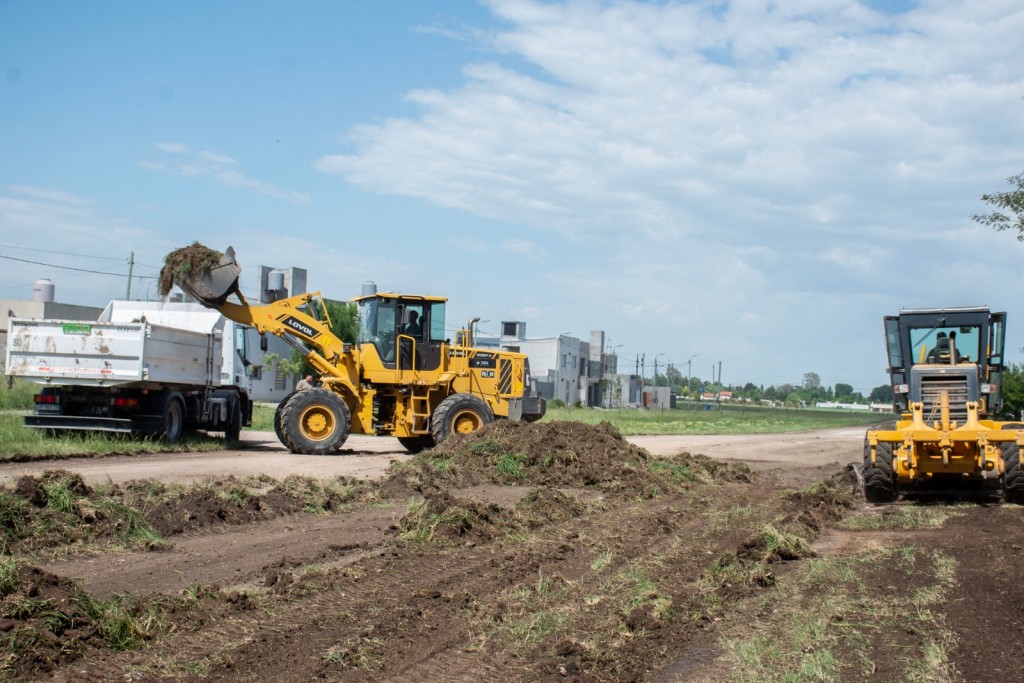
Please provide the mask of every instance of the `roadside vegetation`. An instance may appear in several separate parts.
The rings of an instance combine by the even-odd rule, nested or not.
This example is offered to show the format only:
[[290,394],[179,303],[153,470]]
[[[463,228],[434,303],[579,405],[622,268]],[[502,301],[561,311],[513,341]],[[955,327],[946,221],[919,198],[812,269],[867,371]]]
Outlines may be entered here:
[[[669,410],[650,410],[552,407],[550,403],[543,422],[558,421],[578,422],[593,425],[603,422],[611,423],[622,435],[695,434],[723,435],[735,434],[781,433],[850,426],[864,426],[881,422],[893,416],[864,411],[782,408],[704,404]],[[273,432],[274,404],[257,404],[254,409],[251,430]]]
[[97,432],[72,433],[50,436],[45,431],[27,428],[23,423],[23,415],[19,412],[0,413],[0,462],[23,461],[39,459],[55,459],[75,457],[89,457],[120,454],[136,454],[162,452],[205,452],[219,450],[224,447],[223,439],[211,437],[202,433],[190,434],[177,443],[169,444],[157,439]]

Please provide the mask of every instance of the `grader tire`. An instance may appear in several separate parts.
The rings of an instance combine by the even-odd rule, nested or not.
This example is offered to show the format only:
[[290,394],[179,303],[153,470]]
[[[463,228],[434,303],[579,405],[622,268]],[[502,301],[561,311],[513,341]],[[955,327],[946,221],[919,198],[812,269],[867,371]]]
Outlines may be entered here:
[[349,433],[351,417],[349,409],[342,398],[333,392],[323,389],[315,388],[298,392],[289,399],[281,411],[280,427],[282,442],[293,453],[316,455],[334,454],[342,447]]
[[439,444],[454,434],[467,434],[477,431],[494,420],[491,410],[483,400],[473,394],[453,394],[444,399],[438,406],[431,419],[431,431],[435,444]]
[[1019,504],[1024,504],[1024,472],[1021,467],[1019,445],[1014,441],[1002,443],[1002,454],[1004,461],[1005,470],[1003,478],[1003,485],[1004,499],[1008,502]]
[[893,469],[892,443],[880,442],[875,446],[875,464],[871,463],[871,446],[865,439],[863,472],[865,487],[865,499],[871,503],[886,503],[895,501],[897,497],[896,483]]

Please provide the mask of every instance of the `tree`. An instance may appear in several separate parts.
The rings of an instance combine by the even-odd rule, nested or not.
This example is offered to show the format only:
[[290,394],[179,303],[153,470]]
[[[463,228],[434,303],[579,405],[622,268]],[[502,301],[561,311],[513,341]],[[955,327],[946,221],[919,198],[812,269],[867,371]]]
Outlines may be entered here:
[[1024,416],[1024,364],[1010,364],[1004,368],[1002,379],[1001,394],[1003,401],[1003,408],[999,416],[1004,419],[1016,420]]
[[840,401],[843,399],[848,399],[852,397],[854,392],[852,385],[841,383],[836,383],[834,391],[836,400]]
[[893,399],[892,386],[885,384],[876,387],[870,392],[869,401],[873,403],[891,403]]
[[821,384],[819,375],[814,372],[806,372],[803,377],[803,389],[813,390],[819,388]]
[[971,219],[1000,231],[1014,229],[1018,230],[1017,241],[1024,241],[1024,172],[1007,179],[1008,184],[1016,188],[1010,191],[991,194],[983,194],[981,200],[997,208],[991,212],[983,215],[973,215]]

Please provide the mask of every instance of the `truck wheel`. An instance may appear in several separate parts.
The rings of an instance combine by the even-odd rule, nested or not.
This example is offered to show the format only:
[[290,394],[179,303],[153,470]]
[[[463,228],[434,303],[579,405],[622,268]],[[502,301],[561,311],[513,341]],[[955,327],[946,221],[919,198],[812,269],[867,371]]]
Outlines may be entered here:
[[1014,441],[1004,442],[1001,446],[1005,469],[1003,477],[1003,483],[1004,499],[1008,502],[1020,504],[1024,504],[1024,472],[1021,468],[1019,445]]
[[494,420],[493,414],[485,402],[477,396],[469,394],[454,394],[442,400],[431,419],[431,430],[434,442],[438,445],[453,434],[467,434],[477,431]]
[[181,438],[184,427],[184,409],[183,404],[178,394],[172,394],[167,397],[164,404],[162,425],[163,424],[162,436],[165,442],[170,443],[177,443]]
[[336,453],[344,443],[349,433],[351,416],[347,406],[340,396],[328,390],[316,388],[298,392],[286,403],[281,411],[280,427],[282,443],[294,453],[319,455]]
[[428,435],[421,436],[397,437],[400,443],[410,454],[416,454],[424,450],[434,446],[434,441],[432,436]]
[[897,495],[896,484],[892,464],[892,444],[887,442],[879,442],[875,447],[875,463],[871,464],[871,446],[865,439],[863,472],[865,487],[865,497],[868,502],[875,503],[884,503],[896,501]]
[[230,442],[236,442],[240,439],[240,435],[242,423],[242,413],[241,402],[240,399],[233,402],[231,410],[231,415],[225,429],[225,441]]

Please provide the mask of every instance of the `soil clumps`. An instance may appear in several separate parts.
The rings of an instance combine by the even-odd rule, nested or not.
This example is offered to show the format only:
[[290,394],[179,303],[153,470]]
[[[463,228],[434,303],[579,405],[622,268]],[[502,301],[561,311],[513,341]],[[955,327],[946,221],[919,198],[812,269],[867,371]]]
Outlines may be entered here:
[[188,246],[174,250],[166,255],[159,276],[159,292],[161,296],[165,297],[169,294],[175,283],[175,277],[186,276],[200,277],[214,268],[222,257],[222,253],[204,246],[197,241]]

